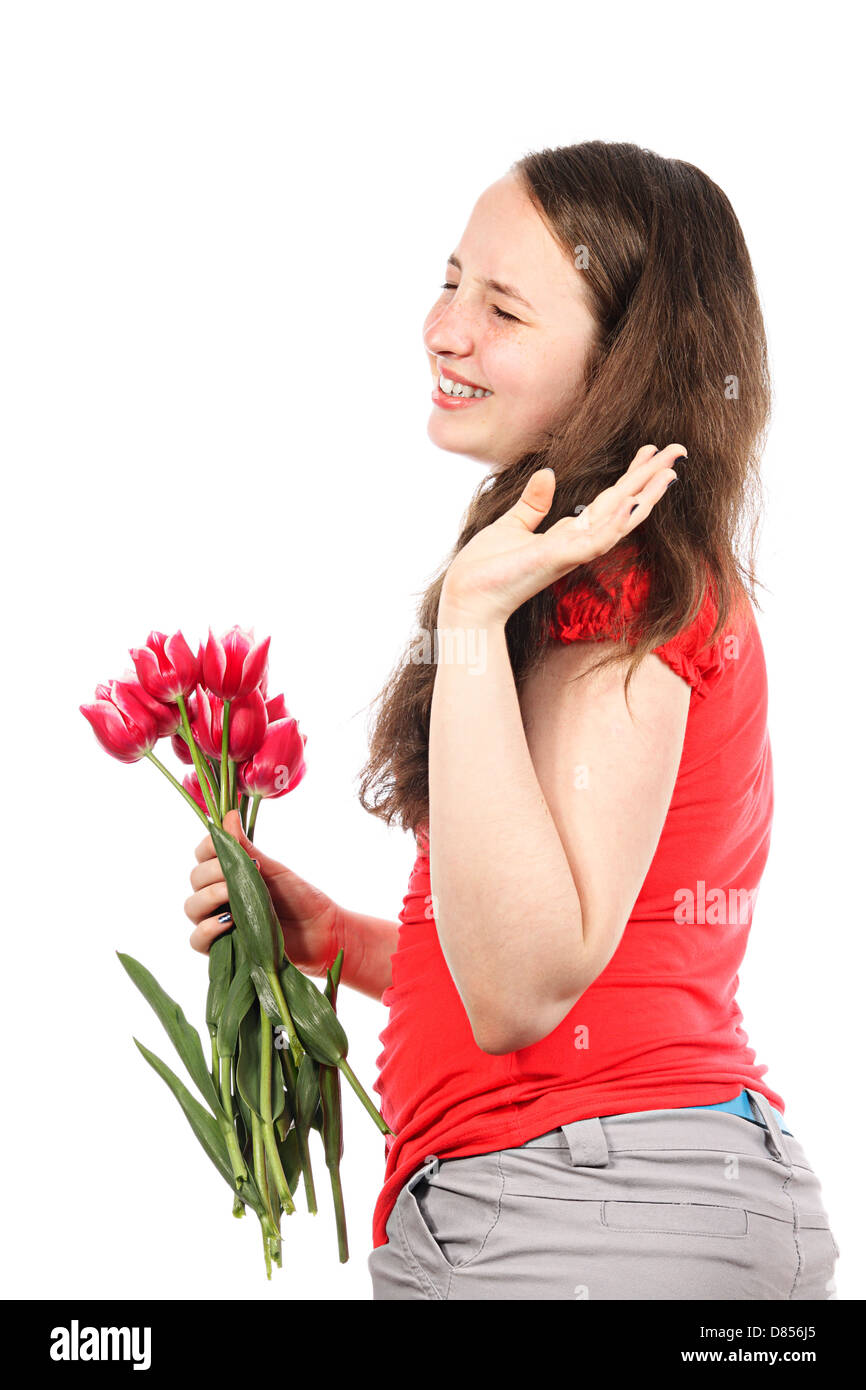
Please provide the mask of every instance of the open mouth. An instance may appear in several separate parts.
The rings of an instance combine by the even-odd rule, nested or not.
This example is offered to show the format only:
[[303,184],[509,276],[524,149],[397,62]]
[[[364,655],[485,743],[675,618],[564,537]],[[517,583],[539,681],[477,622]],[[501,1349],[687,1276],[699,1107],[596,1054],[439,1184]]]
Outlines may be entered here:
[[486,398],[493,394],[490,390],[481,387],[469,382],[450,377],[440,371],[437,380],[437,389],[445,396],[455,400],[465,400]]

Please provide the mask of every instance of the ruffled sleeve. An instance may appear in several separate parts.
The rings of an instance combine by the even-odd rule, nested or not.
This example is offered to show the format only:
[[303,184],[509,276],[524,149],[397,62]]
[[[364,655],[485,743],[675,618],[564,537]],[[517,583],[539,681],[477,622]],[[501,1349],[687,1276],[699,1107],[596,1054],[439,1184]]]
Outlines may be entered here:
[[[650,583],[646,573],[632,566],[613,584],[601,577],[602,594],[596,594],[585,586],[564,590],[568,575],[553,586],[558,600],[550,630],[551,637],[559,642],[619,640],[624,636],[634,644],[636,634],[625,631],[627,624],[638,621]],[[690,623],[671,640],[653,649],[656,655],[687,682],[699,698],[706,698],[725,672],[725,640],[728,632],[721,632],[711,645],[707,641],[716,622],[717,608],[713,597],[712,584],[708,582],[701,607]]]

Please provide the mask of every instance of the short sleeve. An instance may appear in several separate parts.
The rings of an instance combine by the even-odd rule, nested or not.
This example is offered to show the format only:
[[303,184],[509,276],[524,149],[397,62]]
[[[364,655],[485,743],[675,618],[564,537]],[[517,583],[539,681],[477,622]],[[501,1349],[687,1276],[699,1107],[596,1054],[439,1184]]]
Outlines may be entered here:
[[[599,594],[585,585],[564,592],[562,579],[554,585],[557,601],[549,635],[558,642],[620,640],[624,637],[633,644],[636,639],[635,624],[639,627],[640,614],[649,589],[649,579],[646,573],[632,566],[613,583],[599,577]],[[688,683],[699,698],[705,698],[721,679],[725,669],[725,633],[720,633],[712,644],[707,643],[718,616],[712,585],[708,581],[700,608],[690,623],[671,640],[653,649],[655,654]]]

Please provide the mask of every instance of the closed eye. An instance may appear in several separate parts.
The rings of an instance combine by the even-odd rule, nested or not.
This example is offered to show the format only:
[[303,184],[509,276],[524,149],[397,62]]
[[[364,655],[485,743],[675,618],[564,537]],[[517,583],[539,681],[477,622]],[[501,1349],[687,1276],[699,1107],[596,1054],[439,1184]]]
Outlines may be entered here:
[[[492,309],[493,313],[502,319],[507,321],[518,322],[522,322],[517,317],[502,310],[497,306],[493,304]],[[449,282],[445,282],[439,287],[444,290],[453,290],[459,288],[456,284]]]

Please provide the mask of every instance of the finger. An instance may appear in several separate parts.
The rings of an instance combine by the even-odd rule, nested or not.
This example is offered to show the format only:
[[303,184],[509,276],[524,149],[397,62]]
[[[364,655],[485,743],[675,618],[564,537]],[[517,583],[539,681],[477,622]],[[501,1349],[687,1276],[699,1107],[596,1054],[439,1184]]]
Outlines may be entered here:
[[675,459],[674,450],[683,448],[675,444],[640,463],[632,474],[624,474],[612,487],[604,490],[578,516],[563,518],[545,533],[555,551],[557,567],[560,573],[605,553],[643,521],[676,474],[665,460]]
[[199,923],[207,917],[215,914],[217,909],[221,909],[227,900],[227,889],[224,881],[206,886],[186,899],[183,905],[183,909],[186,916],[195,923]]
[[619,512],[619,519],[627,534],[643,521],[667,489],[670,484],[678,475],[672,470],[666,469],[654,476],[634,498],[629,497],[626,502],[624,512]]
[[196,859],[200,862],[204,862],[210,858],[216,857],[216,850],[212,838],[209,833],[196,847],[195,852]]
[[663,468],[671,468],[678,458],[688,456],[684,445],[674,443],[667,446],[661,451],[655,450],[654,446],[645,446],[637,453],[626,471],[613,486],[624,493],[635,493],[641,489],[647,481]]
[[630,472],[653,457],[658,451],[655,445],[649,444],[641,447],[637,452],[629,466],[627,472]]
[[[658,491],[654,492],[652,500],[656,501],[676,474],[672,466],[678,458],[687,456],[684,446],[673,443],[660,451],[650,452],[655,446],[645,446],[638,453],[627,471],[609,488],[603,490],[577,518],[583,529],[598,531],[612,521],[619,522],[623,517],[628,518],[639,501],[644,508],[640,514],[634,513],[640,522],[650,509],[646,504],[649,494],[642,496],[647,485],[659,483]],[[646,455],[641,462],[640,454]]]
[[215,855],[212,859],[196,864],[190,872],[189,879],[194,890],[198,891],[216,882],[225,882],[224,872],[218,859]]
[[219,921],[217,917],[209,917],[200,922],[190,936],[190,944],[195,950],[207,954],[214,940],[225,933],[231,925]]
[[549,468],[544,468],[532,474],[525,487],[518,502],[506,512],[501,520],[509,522],[516,522],[529,531],[534,531],[550,510],[556,485],[554,471]]

